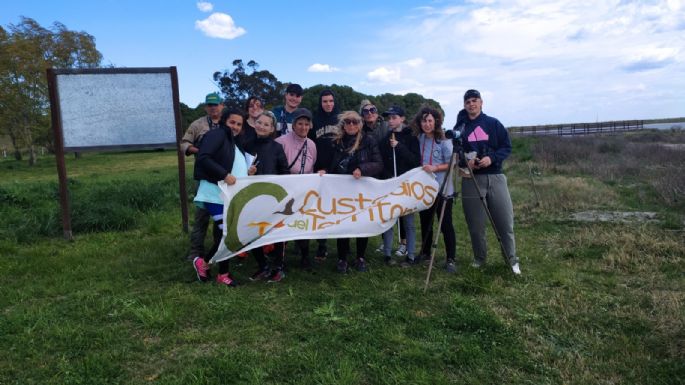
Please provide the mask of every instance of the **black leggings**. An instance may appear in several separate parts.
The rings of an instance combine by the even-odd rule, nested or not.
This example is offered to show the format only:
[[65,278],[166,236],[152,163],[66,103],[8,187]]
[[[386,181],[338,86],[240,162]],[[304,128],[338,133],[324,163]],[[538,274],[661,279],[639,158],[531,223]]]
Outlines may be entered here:
[[444,240],[446,256],[447,259],[455,259],[456,253],[456,236],[452,222],[452,214],[453,198],[445,199],[441,196],[438,196],[435,203],[429,208],[419,213],[421,226],[422,239],[420,255],[429,256],[431,251],[431,245],[433,241],[433,230],[432,226],[434,217],[439,219],[440,211],[442,207],[443,201],[446,203],[443,220],[441,224],[441,230]]
[[[338,253],[338,258],[341,260],[346,260],[348,255],[350,251],[350,238],[338,238],[336,241]],[[368,238],[356,238],[356,258],[364,258],[366,249],[368,244]]]
[[[274,248],[270,254],[273,256],[272,261],[272,266],[277,269],[283,269],[284,253],[285,253],[284,242],[278,242],[273,244]],[[258,247],[251,250],[251,253],[257,262],[261,270],[268,268],[268,263],[262,247]]]

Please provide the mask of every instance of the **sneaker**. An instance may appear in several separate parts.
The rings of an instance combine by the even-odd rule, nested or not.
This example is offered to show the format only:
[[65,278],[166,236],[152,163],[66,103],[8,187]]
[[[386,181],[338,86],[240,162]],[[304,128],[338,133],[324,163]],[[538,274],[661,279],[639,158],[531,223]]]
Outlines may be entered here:
[[265,279],[269,277],[271,272],[268,268],[264,268],[266,269],[261,269],[256,272],[251,276],[249,277],[250,281],[257,281]]
[[368,270],[364,258],[357,258],[355,264],[357,271],[362,272],[367,272]]
[[226,274],[219,274],[216,279],[216,282],[221,285],[224,285],[229,287],[233,287],[237,286],[235,280],[231,278],[229,273],[224,273]]
[[348,268],[348,264],[346,260],[342,259],[339,259],[337,263],[336,268],[338,272],[343,274],[347,272]]
[[243,252],[241,253],[240,253],[236,256],[241,260],[243,260],[247,258],[248,257],[248,253],[247,252]]
[[378,247],[375,250],[376,253],[383,253],[384,251],[384,247],[383,243],[380,243]]
[[327,256],[328,256],[328,251],[325,249],[319,248],[317,251],[315,258],[315,261],[319,263],[321,263],[325,261]]
[[483,266],[483,262],[477,261],[474,260],[471,264],[471,267],[478,269],[482,267]]
[[457,270],[456,265],[454,260],[450,259],[448,259],[445,265],[445,268],[446,272],[451,273],[456,273]]
[[417,262],[415,259],[411,259],[407,257],[404,261],[400,263],[400,266],[404,268],[407,268],[413,266],[417,264]]
[[193,261],[193,266],[196,272],[197,277],[199,281],[204,282],[208,281],[209,277],[209,268],[207,264],[203,259],[199,257],[195,257]]
[[400,245],[396,252],[395,253],[396,256],[407,256],[408,252],[407,251],[407,246],[404,244],[400,244]]
[[516,264],[512,265],[512,270],[515,275],[521,275],[521,272],[519,263],[514,263]]
[[390,256],[385,256],[384,258],[384,262],[386,266],[394,266],[398,263]]
[[285,274],[282,269],[275,269],[271,274],[267,282],[272,283],[280,282],[281,281],[285,278]]

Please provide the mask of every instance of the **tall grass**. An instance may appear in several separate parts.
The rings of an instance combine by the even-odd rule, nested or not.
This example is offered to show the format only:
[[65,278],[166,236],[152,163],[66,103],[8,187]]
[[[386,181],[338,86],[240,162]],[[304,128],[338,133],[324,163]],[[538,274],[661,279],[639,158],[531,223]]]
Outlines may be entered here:
[[[562,145],[535,139],[514,139],[515,153],[505,166],[515,207],[517,247],[524,275],[516,278],[499,258],[497,244],[491,233],[489,264],[478,270],[469,267],[472,256],[460,203],[453,210],[458,242],[458,275],[447,274],[437,265],[427,292],[422,292],[427,266],[405,269],[386,267],[372,251],[379,240],[373,237],[368,251],[369,273],[336,274],[334,241],[329,241],[330,258],[310,272],[291,266],[280,284],[250,283],[247,279],[257,268],[252,260],[232,262],[232,274],[244,284],[236,289],[198,283],[185,257],[189,239],[180,231],[174,154],[160,153],[90,154],[68,163],[74,218],[81,220],[74,243],[61,240],[54,165],[39,165],[35,170],[0,161],[1,224],[0,257],[0,384],[466,384],[682,384],[685,380],[685,330],[683,310],[685,299],[685,244],[682,232],[683,211],[678,200],[670,204],[659,195],[648,179],[620,174],[621,162],[631,162],[627,151],[643,139],[606,137],[576,148],[584,152],[571,157]],[[669,228],[653,224],[575,223],[567,215],[578,210],[655,210],[659,219],[674,218]],[[615,173],[612,179],[592,170],[604,161]],[[33,225],[25,225],[14,216],[34,217]],[[288,248],[288,261],[294,262],[296,253]],[[557,140],[572,147],[575,141]]]

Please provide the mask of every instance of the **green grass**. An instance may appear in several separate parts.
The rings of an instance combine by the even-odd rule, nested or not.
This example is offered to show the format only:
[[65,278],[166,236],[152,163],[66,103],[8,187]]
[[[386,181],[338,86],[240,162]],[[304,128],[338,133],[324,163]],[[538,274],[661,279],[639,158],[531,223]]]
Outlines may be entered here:
[[[34,170],[10,161],[0,162],[1,235],[0,251],[0,384],[285,384],[677,384],[685,382],[685,276],[684,214],[679,203],[664,201],[644,181],[618,177],[609,182],[561,164],[541,163],[536,143],[514,143],[524,156],[515,156],[506,166],[516,214],[517,244],[524,276],[515,278],[501,260],[495,239],[491,236],[489,265],[479,271],[469,267],[470,247],[459,202],[454,211],[458,242],[458,274],[452,275],[435,268],[427,292],[423,292],[427,266],[405,269],[384,267],[373,253],[378,239],[369,243],[370,272],[340,276],[334,272],[335,253],[312,273],[297,268],[293,251],[288,248],[292,266],[281,284],[249,283],[247,277],[256,269],[253,260],[232,264],[232,272],[243,284],[235,290],[197,282],[187,257],[188,239],[181,231],[174,153],[87,154],[67,162],[75,223],[80,223],[73,242],[60,240],[55,169],[45,158]],[[661,224],[576,223],[567,219],[570,213],[583,210],[644,210],[644,206],[672,222],[667,229]]]

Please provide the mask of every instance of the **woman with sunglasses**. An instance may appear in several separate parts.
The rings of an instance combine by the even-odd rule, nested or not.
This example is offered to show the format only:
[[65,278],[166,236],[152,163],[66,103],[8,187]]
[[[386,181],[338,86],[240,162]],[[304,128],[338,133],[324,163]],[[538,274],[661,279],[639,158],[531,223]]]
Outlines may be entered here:
[[[356,111],[345,111],[339,115],[339,131],[333,142],[334,150],[332,161],[326,170],[319,170],[320,176],[326,173],[337,174],[351,174],[356,180],[362,176],[375,177],[379,176],[383,168],[381,156],[375,139],[362,131],[362,119]],[[338,238],[336,241],[338,253],[337,271],[345,274],[348,270],[347,256],[350,251],[350,238]],[[367,271],[365,256],[368,238],[356,238],[356,259],[355,266],[358,271],[363,272]]]
[[381,117],[377,107],[367,99],[362,100],[359,112],[363,119],[363,132],[375,139],[376,143],[380,143],[390,131],[387,122]]

